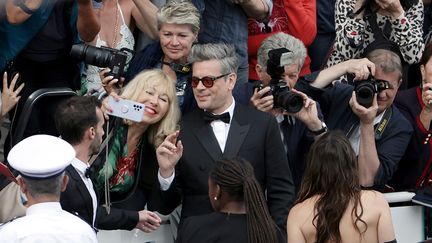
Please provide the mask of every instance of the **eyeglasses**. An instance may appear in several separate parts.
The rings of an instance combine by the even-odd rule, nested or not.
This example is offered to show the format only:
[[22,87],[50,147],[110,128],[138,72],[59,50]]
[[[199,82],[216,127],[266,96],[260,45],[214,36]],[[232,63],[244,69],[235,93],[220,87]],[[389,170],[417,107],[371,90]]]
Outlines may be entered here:
[[203,85],[207,88],[211,88],[214,84],[214,80],[215,82],[216,80],[226,76],[230,74],[231,73],[228,73],[215,77],[206,76],[202,78],[194,77],[194,76],[190,78],[191,84],[193,88],[196,88],[198,85],[200,81],[201,81]]

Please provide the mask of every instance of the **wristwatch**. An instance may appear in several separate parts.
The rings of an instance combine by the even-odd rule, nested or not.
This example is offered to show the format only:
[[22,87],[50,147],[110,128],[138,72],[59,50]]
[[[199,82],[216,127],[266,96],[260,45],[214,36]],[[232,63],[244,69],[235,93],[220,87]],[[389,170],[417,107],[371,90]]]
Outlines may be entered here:
[[314,135],[320,135],[328,131],[328,129],[325,123],[323,121],[321,122],[322,128],[320,129],[315,131],[311,131],[310,129],[310,132]]
[[23,10],[26,14],[31,15],[35,13],[35,10],[33,10],[29,8],[28,7],[25,3],[25,0],[14,0],[13,2],[15,6],[19,7],[19,9],[20,7],[22,11]]

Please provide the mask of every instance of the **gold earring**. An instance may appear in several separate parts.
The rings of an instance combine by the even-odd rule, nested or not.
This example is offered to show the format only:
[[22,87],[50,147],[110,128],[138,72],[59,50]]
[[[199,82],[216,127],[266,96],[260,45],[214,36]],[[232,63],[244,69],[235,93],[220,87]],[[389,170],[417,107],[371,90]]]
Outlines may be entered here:
[[218,198],[215,196],[214,199],[216,202]]

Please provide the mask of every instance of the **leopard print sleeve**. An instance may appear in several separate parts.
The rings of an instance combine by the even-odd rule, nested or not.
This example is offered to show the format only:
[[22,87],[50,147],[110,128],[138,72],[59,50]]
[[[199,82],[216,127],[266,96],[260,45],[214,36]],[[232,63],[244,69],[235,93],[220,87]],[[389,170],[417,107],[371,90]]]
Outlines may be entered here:
[[402,15],[395,19],[391,19],[391,23],[393,31],[390,36],[390,39],[399,45],[402,54],[405,61],[410,64],[414,64],[420,60],[424,48],[423,35],[423,31],[422,27],[424,18],[423,5],[422,1],[419,1],[409,9]]
[[[336,0],[335,18],[336,36],[332,51],[326,65],[328,67],[353,58],[360,58],[363,51],[370,43],[374,41],[374,37],[370,25],[361,18],[351,17],[348,15],[353,12],[357,0]],[[408,10],[405,14],[395,19],[391,19],[387,16],[377,15],[377,21],[380,28],[384,26],[386,21],[391,21],[392,29],[390,39],[399,44],[401,51],[406,62],[410,64],[418,62],[421,56],[424,46],[422,38],[423,4],[421,0]]]
[[364,41],[365,27],[365,23],[363,19],[354,18],[348,17],[349,13],[353,12],[357,0],[336,0],[335,16],[335,20],[336,36],[332,51],[330,55],[329,59],[327,63],[327,67],[331,66],[360,55],[362,48],[362,44]]

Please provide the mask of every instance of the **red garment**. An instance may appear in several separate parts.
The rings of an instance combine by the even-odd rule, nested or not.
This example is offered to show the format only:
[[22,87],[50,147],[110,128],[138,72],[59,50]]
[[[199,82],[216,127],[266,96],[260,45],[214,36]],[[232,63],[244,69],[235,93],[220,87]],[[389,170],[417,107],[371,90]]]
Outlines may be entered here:
[[[249,73],[249,79],[259,80],[255,70],[255,67],[257,63],[257,52],[262,41],[267,37],[278,32],[283,32],[291,35],[301,40],[304,44],[306,48],[312,43],[317,33],[316,20],[316,0],[273,0],[273,9],[267,25],[254,19],[248,19],[248,31],[249,35],[248,39]],[[310,59],[308,55],[300,72],[300,76],[310,73]]]

